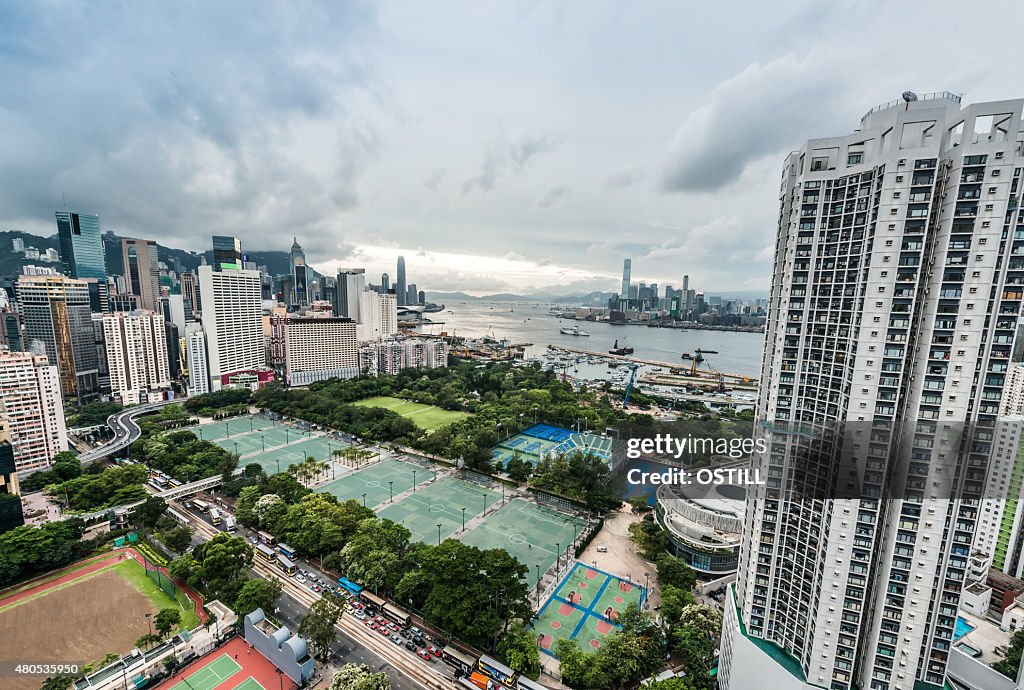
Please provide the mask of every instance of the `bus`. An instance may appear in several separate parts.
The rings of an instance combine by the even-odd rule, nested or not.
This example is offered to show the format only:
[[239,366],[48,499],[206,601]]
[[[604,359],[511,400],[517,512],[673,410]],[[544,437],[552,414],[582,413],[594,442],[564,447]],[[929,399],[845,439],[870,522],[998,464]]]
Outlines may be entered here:
[[288,576],[294,576],[297,570],[296,565],[289,559],[282,555],[277,555],[277,563],[280,569]]
[[294,560],[296,559],[297,555],[296,551],[286,544],[284,543],[278,543],[277,548],[282,555],[289,559]]
[[169,507],[166,512],[173,519],[180,524],[188,526],[189,522],[188,518],[179,512],[174,509]]
[[359,596],[363,589],[362,587],[344,577],[340,577],[338,580],[339,587],[354,595]]
[[273,549],[263,544],[257,544],[255,548],[256,553],[269,563],[275,563],[277,559],[278,555]]
[[516,690],[547,690],[544,686],[521,675],[517,680],[515,686]]
[[209,512],[211,523],[215,526],[220,525],[222,520],[220,512],[215,508],[211,507]]
[[237,528],[236,522],[234,516],[227,515],[225,518],[225,528],[227,532],[232,533],[236,532]]
[[394,605],[387,602],[382,609],[382,613],[384,617],[403,627],[409,627],[411,624],[411,615]]
[[270,547],[274,547],[277,543],[276,538],[271,534],[267,532],[263,531],[259,531],[257,534],[259,542]]
[[452,646],[447,646],[442,649],[441,659],[449,665],[459,670],[465,675],[470,674],[476,667],[476,659]]
[[360,593],[359,595],[363,602],[370,606],[374,607],[379,610],[383,610],[386,604],[385,600],[364,589]]
[[198,499],[193,499],[192,503],[195,509],[201,512],[208,512],[210,508],[210,504],[202,500]]
[[492,679],[506,686],[514,687],[516,679],[517,672],[493,658],[484,655],[479,658],[477,665],[477,670]]

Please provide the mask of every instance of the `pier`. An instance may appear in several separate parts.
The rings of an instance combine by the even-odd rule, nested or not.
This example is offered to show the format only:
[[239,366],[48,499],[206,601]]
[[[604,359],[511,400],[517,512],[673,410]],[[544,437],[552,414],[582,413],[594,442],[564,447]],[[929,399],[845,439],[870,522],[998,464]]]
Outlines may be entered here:
[[573,348],[562,346],[549,346],[551,350],[615,361],[653,366],[679,371],[679,374],[662,374],[657,376],[664,381],[648,381],[652,383],[660,383],[660,385],[676,385],[681,386],[689,384],[698,385],[717,384],[720,378],[731,385],[756,390],[758,383],[754,378],[734,373],[729,373],[697,368],[695,373],[691,376],[687,365],[645,359],[628,355],[616,355],[605,352],[592,351],[580,348]]

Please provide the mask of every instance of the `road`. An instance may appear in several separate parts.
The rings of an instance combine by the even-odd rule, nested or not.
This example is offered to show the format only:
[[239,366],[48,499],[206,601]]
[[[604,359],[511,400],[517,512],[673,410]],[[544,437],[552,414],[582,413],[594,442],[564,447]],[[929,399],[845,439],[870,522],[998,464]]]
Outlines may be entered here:
[[[367,665],[370,669],[387,673],[395,690],[448,690],[459,687],[452,678],[452,669],[439,659],[428,662],[416,656],[402,646],[394,644],[378,633],[371,630],[353,615],[345,612],[338,625],[338,640],[333,647],[332,663],[341,664],[352,662]],[[266,578],[274,577],[282,581],[283,593],[276,603],[277,608],[276,617],[295,632],[310,606],[322,595],[298,583],[295,578],[284,577],[276,567],[256,559],[251,570],[255,575]],[[206,541],[221,531],[207,522],[205,515],[195,513],[178,504],[176,508],[184,512],[190,518],[194,532],[194,541]],[[300,567],[313,572],[322,579],[326,579],[324,575],[308,564],[300,563]],[[241,527],[240,536],[249,536],[248,531]]]
[[114,433],[114,437],[102,445],[84,453],[79,456],[80,462],[85,465],[98,460],[125,449],[140,437],[141,431],[135,420],[139,416],[151,413],[169,404],[181,403],[185,398],[172,399],[130,407],[107,418],[107,424]]

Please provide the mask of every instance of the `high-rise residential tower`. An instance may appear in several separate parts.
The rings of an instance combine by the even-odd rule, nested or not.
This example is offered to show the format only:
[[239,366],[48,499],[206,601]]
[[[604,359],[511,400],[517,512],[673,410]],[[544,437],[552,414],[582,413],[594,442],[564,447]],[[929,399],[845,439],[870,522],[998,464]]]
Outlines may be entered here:
[[41,347],[48,357],[51,364],[55,364],[59,372],[63,397],[81,404],[99,396],[99,362],[95,345],[90,294],[90,286],[96,284],[96,280],[79,280],[58,276],[23,276],[16,283],[17,298],[24,320],[25,349],[32,350]]
[[13,460],[18,471],[34,470],[47,467],[57,453],[68,449],[68,444],[58,372],[46,356],[25,352],[12,352],[0,351],[0,412],[6,420],[13,449]]
[[163,314],[141,310],[130,312],[119,312],[102,316],[106,358],[111,384],[111,390],[118,402],[123,405],[130,405],[157,399],[161,392],[170,388],[171,380],[165,324]]
[[265,363],[260,274],[254,270],[227,270],[215,271],[211,266],[200,266],[198,270],[200,301],[202,305],[202,323],[205,336],[208,359],[209,387],[211,391],[219,390],[228,380],[231,374],[264,367]]
[[399,256],[397,260],[397,269],[395,287],[395,292],[397,299],[397,305],[402,306],[406,304],[406,295],[407,289],[405,260],[403,256]]
[[361,322],[360,310],[361,296],[365,289],[365,269],[345,269],[338,272],[336,286],[335,301],[333,305],[334,316],[346,317],[355,322]]
[[396,295],[389,293],[381,293],[366,291],[361,294],[361,301],[360,312],[362,319],[357,328],[357,337],[360,342],[380,340],[398,333],[397,302]]
[[106,279],[103,243],[101,236],[100,221],[98,215],[58,211],[56,217],[61,260],[65,271],[72,278],[92,278],[103,283]]
[[121,243],[123,264],[128,291],[138,297],[137,304],[140,309],[155,311],[159,310],[159,297],[160,293],[158,256],[156,243],[152,241],[129,238],[124,238]]
[[768,483],[750,489],[737,585],[728,589],[718,682],[727,690],[761,687],[887,690],[942,687],[947,679],[951,649],[1003,387],[1024,294],[1024,219],[1018,205],[1024,167],[1024,132],[1020,131],[1023,99],[961,106],[959,97],[944,92],[919,98],[908,93],[905,99],[872,109],[851,135],[810,140],[786,159],[780,183],[780,207],[760,393],[754,429],[768,441],[768,450],[752,460]]

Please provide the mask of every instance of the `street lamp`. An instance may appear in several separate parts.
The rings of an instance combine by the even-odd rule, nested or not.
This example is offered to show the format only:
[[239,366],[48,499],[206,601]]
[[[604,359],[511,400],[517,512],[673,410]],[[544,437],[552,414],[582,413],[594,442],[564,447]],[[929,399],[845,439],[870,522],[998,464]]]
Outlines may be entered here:
[[465,530],[465,514],[466,508],[464,507],[460,510],[462,510],[462,529]]
[[484,512],[486,512],[487,506],[487,496],[486,494],[482,494],[483,502]]
[[389,494],[390,494],[389,498],[389,502],[393,502],[393,481],[389,481]]
[[261,446],[262,452],[265,452],[265,436],[261,434]]
[[147,620],[147,622],[149,630],[149,634],[151,637],[152,633],[152,613],[147,613],[146,612],[145,617]]
[[366,498],[367,494],[365,493],[363,495],[362,493],[363,504],[364,509],[366,506]]
[[238,455],[238,446],[237,442],[235,442],[233,443],[235,454],[236,455]]
[[414,468],[414,470],[412,470],[413,478],[413,492],[415,492],[417,484],[416,481],[416,476],[417,472]]
[[441,530],[442,524],[439,523],[436,525],[438,529],[438,545],[440,545],[441,541]]
[[556,564],[556,572],[560,572],[561,562],[561,547],[559,542],[556,542],[556,548],[557,552],[556,559],[557,557]]

